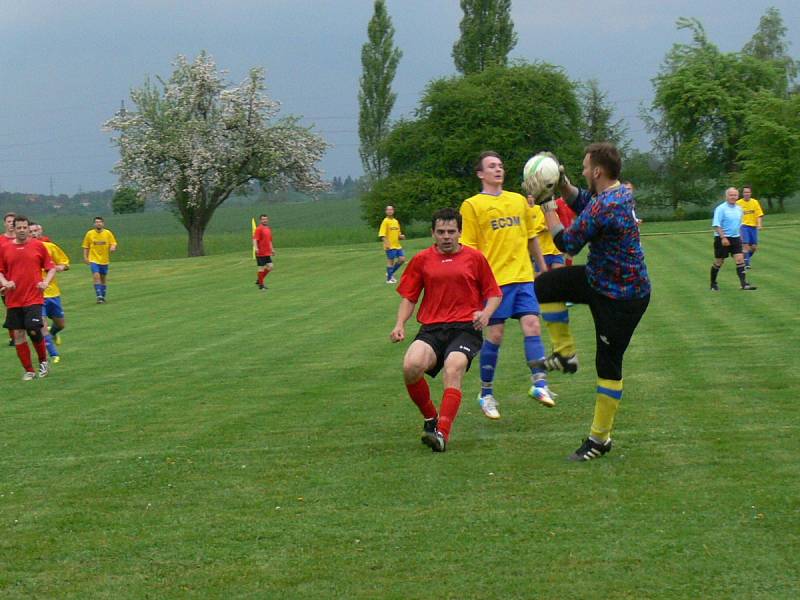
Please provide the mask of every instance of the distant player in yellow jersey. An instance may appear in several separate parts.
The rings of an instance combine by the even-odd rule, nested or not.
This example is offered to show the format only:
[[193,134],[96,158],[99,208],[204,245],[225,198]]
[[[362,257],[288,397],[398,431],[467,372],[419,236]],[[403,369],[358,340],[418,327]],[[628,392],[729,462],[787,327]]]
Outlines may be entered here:
[[481,154],[475,166],[482,188],[481,192],[465,200],[460,209],[463,221],[461,243],[481,251],[487,259],[503,294],[501,304],[489,322],[480,356],[481,389],[478,400],[485,415],[493,420],[500,417],[493,389],[493,385],[500,346],[503,338],[505,321],[510,318],[518,319],[523,332],[525,358],[531,370],[532,385],[528,394],[546,406],[554,406],[553,394],[549,390],[544,366],[545,352],[541,337],[539,318],[540,308],[534,292],[533,282],[534,276],[530,257],[533,252],[536,234],[532,215],[527,201],[522,195],[502,190],[505,171],[499,154],[490,151]]
[[747,185],[742,188],[742,198],[738,199],[736,203],[741,207],[744,213],[740,230],[746,270],[750,269],[752,256],[756,252],[758,245],[758,233],[762,226],[764,212],[758,200],[752,197],[752,191],[751,186]]
[[386,216],[382,222],[378,234],[382,241],[387,260],[386,279],[386,284],[392,284],[397,282],[394,275],[401,267],[405,260],[405,258],[400,241],[406,239],[401,231],[400,224],[394,216],[395,210],[393,206],[389,205],[385,209]]
[[[61,302],[61,293],[57,280],[54,276],[49,286],[44,290],[43,319],[43,332],[46,346],[53,363],[60,363],[60,355],[56,346],[61,344],[59,333],[65,329],[65,314]],[[69,256],[56,244],[44,237],[42,226],[37,223],[30,223],[31,236],[42,241],[56,266],[56,272],[62,272],[68,270],[70,266]],[[48,326],[47,318],[52,319],[52,325]]]
[[106,303],[106,281],[110,260],[110,256],[117,248],[117,242],[112,232],[105,228],[104,218],[94,217],[94,228],[87,232],[82,243],[84,262],[90,266],[93,277],[93,282],[98,304]]

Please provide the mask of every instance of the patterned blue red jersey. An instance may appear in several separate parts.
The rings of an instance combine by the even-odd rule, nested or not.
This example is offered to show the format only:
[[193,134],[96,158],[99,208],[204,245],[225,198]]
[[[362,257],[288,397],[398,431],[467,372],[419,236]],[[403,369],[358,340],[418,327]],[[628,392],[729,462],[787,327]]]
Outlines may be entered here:
[[575,256],[588,242],[589,252],[586,267],[588,282],[595,291],[614,299],[634,299],[650,295],[651,287],[640,241],[639,230],[633,214],[633,196],[624,186],[616,185],[593,197],[587,190],[580,189],[578,196],[570,205],[577,215],[573,223],[563,231],[562,243],[566,253]]

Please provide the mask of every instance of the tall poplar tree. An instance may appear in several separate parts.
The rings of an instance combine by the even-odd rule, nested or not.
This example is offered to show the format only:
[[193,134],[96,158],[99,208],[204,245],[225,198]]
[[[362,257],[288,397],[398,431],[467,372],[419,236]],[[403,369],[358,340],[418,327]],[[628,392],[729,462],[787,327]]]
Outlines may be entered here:
[[461,36],[453,47],[452,54],[457,70],[466,75],[481,72],[490,66],[506,66],[508,59],[508,55],[516,44],[518,39],[510,14],[511,0],[461,0],[460,4],[463,12],[463,17],[460,23]]
[[359,102],[360,109],[359,116],[360,157],[366,174],[372,179],[382,179],[387,173],[388,163],[384,152],[380,146],[389,132],[389,120],[396,98],[396,93],[392,92],[391,87],[402,52],[393,45],[394,28],[386,8],[385,0],[374,0],[374,13],[368,25],[368,40],[362,47],[361,59],[363,71],[360,79]]

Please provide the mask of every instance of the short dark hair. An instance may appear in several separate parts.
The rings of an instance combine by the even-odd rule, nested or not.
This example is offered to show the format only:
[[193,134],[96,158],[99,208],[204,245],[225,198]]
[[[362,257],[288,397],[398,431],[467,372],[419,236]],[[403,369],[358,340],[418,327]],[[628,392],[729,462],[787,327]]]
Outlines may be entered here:
[[457,225],[458,231],[462,231],[462,217],[460,212],[450,207],[446,207],[438,210],[432,214],[431,229],[435,230],[437,221],[447,222],[448,221],[455,221]]
[[18,222],[25,222],[29,224],[31,224],[30,223],[29,219],[25,216],[21,215],[15,215],[14,222],[15,226]]
[[264,214],[260,214],[259,217],[260,220],[263,217],[267,217],[268,219],[268,215]]
[[742,186],[742,191],[744,191],[744,189],[750,189],[752,193],[752,186],[748,184],[746,184]]
[[100,216],[95,216],[93,220],[99,220],[103,222],[104,222],[104,218]]
[[33,221],[29,221],[29,226],[40,225],[37,222]]
[[482,171],[483,164],[483,160],[488,157],[493,157],[498,159],[502,161],[502,159],[498,153],[492,150],[488,151],[481,152],[475,164],[475,172]]
[[7,218],[12,217],[16,217],[16,214],[13,212],[9,212],[5,214],[3,220],[5,221]]
[[622,163],[619,152],[615,145],[609,142],[599,142],[590,144],[586,148],[584,153],[589,155],[590,164],[594,167],[600,167],[610,179],[617,179],[621,171]]

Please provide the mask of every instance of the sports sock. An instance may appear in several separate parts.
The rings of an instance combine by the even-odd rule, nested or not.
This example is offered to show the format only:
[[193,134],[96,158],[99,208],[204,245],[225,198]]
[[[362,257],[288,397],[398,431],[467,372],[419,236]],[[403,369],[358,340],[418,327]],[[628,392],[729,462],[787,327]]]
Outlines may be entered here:
[[479,395],[484,396],[493,394],[493,381],[495,374],[499,353],[500,346],[491,342],[488,340],[484,340],[480,353],[479,359],[480,365],[481,391]]
[[47,361],[47,350],[44,338],[40,337],[39,341],[32,341],[33,344],[36,351],[39,362]]
[[395,263],[394,267],[393,265],[392,276],[393,276],[402,268],[403,264],[404,263]]
[[393,271],[393,266],[389,267],[387,267],[386,270],[387,276],[386,274],[386,279],[389,280],[391,279]]
[[745,266],[750,266],[751,256],[752,258],[752,252],[744,252],[744,256]]
[[427,382],[424,377],[412,384],[406,384],[407,391],[411,399],[417,406],[425,419],[429,419],[437,417],[436,408],[431,400],[429,387]]
[[590,435],[596,442],[604,442],[609,439],[613,425],[614,419],[622,397],[623,387],[623,381],[598,378],[597,383],[597,391],[596,402],[593,421],[591,426]]
[[103,284],[101,284],[101,293],[102,297],[106,298],[107,286],[108,285]]
[[572,334],[569,323],[569,313],[565,303],[559,302],[557,303],[545,303],[541,304],[541,317],[544,322],[551,340],[553,351],[558,353],[565,357],[573,356],[576,352],[576,347],[574,337]]
[[31,372],[34,370],[32,365],[31,358],[31,354],[27,342],[22,342],[24,343],[15,345],[16,352],[22,365],[27,372]]
[[737,265],[736,269],[738,278],[739,278],[741,286],[744,287],[746,283],[745,270],[744,265]]
[[[545,355],[545,350],[540,336],[524,336],[524,350],[526,360],[531,368],[531,373],[535,375],[544,375],[546,372],[542,365]],[[546,382],[542,385],[547,385]]]
[[47,352],[51,357],[58,356],[59,354],[56,348],[52,334],[47,334],[44,339],[47,350]]
[[265,269],[263,276],[262,281],[269,275],[270,271],[268,268],[266,271]]
[[441,403],[438,423],[437,428],[444,434],[445,439],[449,440],[452,424],[455,419],[459,409],[462,397],[462,392],[458,389],[450,387],[444,390]]
[[257,281],[259,285],[263,285],[263,282],[265,277],[266,271],[258,271],[257,277]]
[[712,264],[710,273],[710,277],[711,285],[715,284],[717,280],[717,277],[721,267],[715,266],[717,265]]
[[94,284],[95,293],[97,297],[101,297],[102,295],[102,286],[99,284]]
[[51,335],[55,337],[55,336],[63,330],[59,327],[54,322],[50,327],[50,331]]

